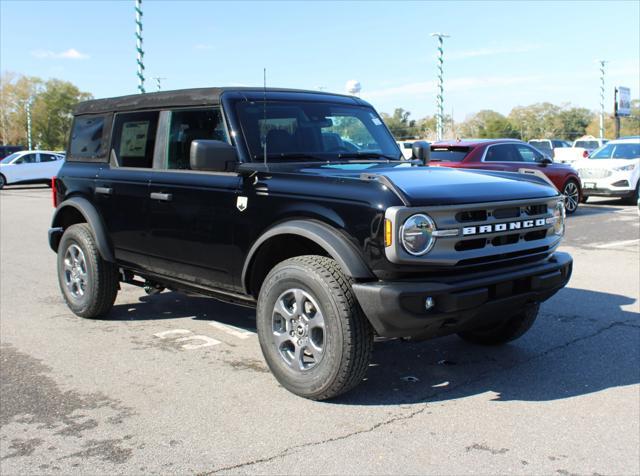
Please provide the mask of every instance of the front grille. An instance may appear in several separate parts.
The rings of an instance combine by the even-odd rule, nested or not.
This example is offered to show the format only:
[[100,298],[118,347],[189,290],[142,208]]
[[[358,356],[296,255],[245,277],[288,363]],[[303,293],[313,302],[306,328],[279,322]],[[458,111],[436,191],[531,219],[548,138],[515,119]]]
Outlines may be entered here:
[[612,171],[605,169],[589,168],[579,169],[579,176],[584,179],[597,179],[606,178],[612,175]]

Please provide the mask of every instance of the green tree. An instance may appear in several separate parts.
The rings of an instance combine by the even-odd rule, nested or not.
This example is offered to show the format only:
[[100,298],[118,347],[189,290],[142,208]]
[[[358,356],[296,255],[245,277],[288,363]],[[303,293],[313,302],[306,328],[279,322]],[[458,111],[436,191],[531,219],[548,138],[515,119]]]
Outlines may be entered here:
[[498,112],[490,110],[482,110],[469,118],[459,127],[463,137],[490,138],[519,138],[520,134],[507,118]]
[[33,128],[36,134],[36,141],[41,148],[56,150],[65,148],[72,120],[72,114],[73,108],[77,103],[91,98],[91,94],[82,92],[72,83],[55,79],[51,79],[46,82],[42,91],[36,96],[33,106]]
[[[620,136],[640,135],[640,99],[631,100],[631,115],[628,117],[620,117]],[[615,123],[612,115],[605,115],[605,138],[613,139],[615,135]],[[595,137],[599,137],[599,114],[595,113],[590,123],[586,129],[586,133],[594,136]]]
[[381,113],[381,116],[392,134],[398,140],[415,138],[418,133],[415,120],[410,119],[410,112],[405,110],[402,108],[396,108],[391,116],[386,113]]
[[558,126],[557,116],[561,110],[560,106],[545,102],[526,106],[520,106],[513,108],[508,117],[509,120],[515,129],[519,131],[520,135],[523,140],[527,140],[537,138],[557,138],[561,131]]
[[560,110],[555,118],[556,122],[555,131],[557,131],[557,137],[573,141],[574,140],[586,134],[587,128],[593,119],[594,115],[591,111],[585,108],[579,108],[573,107]]
[[34,147],[57,150],[65,148],[72,119],[72,109],[78,102],[92,98],[90,94],[82,92],[72,83],[55,79],[44,82],[41,78],[24,76],[13,73],[4,72],[0,81],[0,141],[4,144],[27,145],[27,121],[26,106],[27,102],[31,102],[32,132],[32,141]]

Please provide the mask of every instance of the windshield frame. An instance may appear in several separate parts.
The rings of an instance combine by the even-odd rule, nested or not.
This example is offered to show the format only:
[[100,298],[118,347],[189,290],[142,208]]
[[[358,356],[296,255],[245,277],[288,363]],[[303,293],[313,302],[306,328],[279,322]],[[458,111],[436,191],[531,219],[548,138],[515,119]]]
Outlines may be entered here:
[[[347,101],[338,95],[335,100],[330,96],[321,100],[311,99],[307,96],[298,98],[292,97],[275,97],[267,92],[266,98],[268,111],[269,105],[284,104],[288,103],[292,105],[301,104],[332,106],[339,109],[345,109],[366,110],[373,119],[381,122],[375,126],[381,128],[387,140],[388,152],[383,149],[385,145],[375,141],[380,147],[381,153],[370,150],[363,150],[360,158],[356,152],[338,151],[329,153],[325,151],[300,151],[289,154],[280,154],[281,158],[267,149],[267,164],[299,162],[306,163],[343,163],[351,161],[369,161],[374,162],[403,161],[403,155],[394,137],[376,110],[369,104],[356,98],[351,98]],[[243,149],[243,162],[252,163],[264,163],[263,148],[259,149],[260,154],[252,153],[246,127],[240,109],[243,104],[254,103],[263,104],[264,98],[244,98],[228,101],[223,100],[230,121],[232,136],[235,144],[239,149]],[[283,155],[289,155],[292,157],[284,159]],[[340,157],[348,154],[349,158]],[[302,157],[295,158],[296,154]]]

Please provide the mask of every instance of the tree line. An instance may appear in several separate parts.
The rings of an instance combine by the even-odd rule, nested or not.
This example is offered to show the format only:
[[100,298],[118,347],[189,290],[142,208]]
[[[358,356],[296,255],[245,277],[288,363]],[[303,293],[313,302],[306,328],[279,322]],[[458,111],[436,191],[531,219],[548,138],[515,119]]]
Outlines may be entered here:
[[[444,118],[444,137],[449,139],[462,138],[516,138],[524,140],[543,138],[563,139],[572,141],[584,135],[599,136],[599,113],[584,108],[567,105],[560,106],[546,102],[523,106],[514,107],[507,116],[492,110],[483,110],[469,116],[462,122],[456,124],[448,114]],[[397,140],[414,139],[436,140],[436,116],[429,116],[415,120],[411,118],[411,113],[403,108],[396,108],[393,114],[382,113],[383,120]],[[640,135],[640,100],[632,100],[631,116],[621,118],[620,136]],[[614,117],[608,113],[605,117],[605,138],[614,139]]]
[[[37,77],[5,72],[0,79],[0,142],[4,145],[27,145],[27,103],[30,103],[33,147],[60,151],[65,148],[72,119],[72,110],[77,103],[94,97],[89,93],[82,91],[72,83],[56,79],[43,80]],[[560,106],[545,102],[513,108],[507,116],[492,110],[482,110],[466,118],[465,122],[455,123],[449,115],[444,116],[444,138],[492,138],[505,137],[526,140],[537,138],[554,138],[571,140],[587,134],[599,136],[599,114],[589,109],[564,105]],[[413,120],[410,111],[398,107],[392,114],[381,113],[386,124],[396,139],[415,139],[436,140],[436,120],[435,115]],[[640,135],[640,100],[632,100],[632,116],[621,119],[621,135]],[[607,114],[605,121],[605,137],[614,138],[614,118]]]
[[73,108],[78,102],[93,98],[90,93],[83,92],[76,86],[69,82],[56,79],[43,80],[37,77],[5,72],[0,79],[0,144],[28,146],[27,133],[27,104],[30,105],[31,115],[32,147],[50,150],[65,150],[72,119]]

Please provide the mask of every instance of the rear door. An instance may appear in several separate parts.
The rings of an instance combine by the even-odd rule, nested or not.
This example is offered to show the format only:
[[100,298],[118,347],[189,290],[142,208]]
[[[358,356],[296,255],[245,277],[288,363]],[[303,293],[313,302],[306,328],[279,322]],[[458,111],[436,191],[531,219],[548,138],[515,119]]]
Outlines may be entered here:
[[232,289],[233,284],[232,267],[234,228],[239,211],[235,205],[241,179],[237,173],[207,172],[190,170],[190,148],[193,140],[202,139],[228,141],[221,112],[218,107],[207,107],[164,111],[161,118],[162,144],[158,146],[162,153],[157,154],[149,190],[149,216],[147,249],[151,271],[203,286]]
[[146,111],[142,112],[120,113],[115,115],[110,149],[110,163],[99,170],[95,185],[95,202],[104,220],[113,245],[116,259],[134,268],[144,268],[148,266],[147,253],[147,231],[149,207],[149,187],[158,123],[159,111]]
[[57,155],[49,153],[39,153],[39,168],[38,172],[39,176],[38,178],[44,180],[49,180],[56,175],[64,161]]

